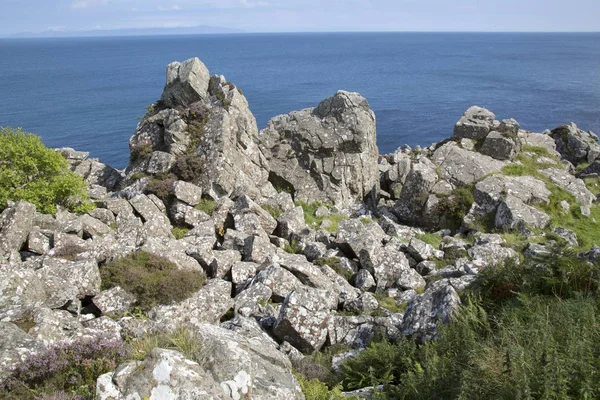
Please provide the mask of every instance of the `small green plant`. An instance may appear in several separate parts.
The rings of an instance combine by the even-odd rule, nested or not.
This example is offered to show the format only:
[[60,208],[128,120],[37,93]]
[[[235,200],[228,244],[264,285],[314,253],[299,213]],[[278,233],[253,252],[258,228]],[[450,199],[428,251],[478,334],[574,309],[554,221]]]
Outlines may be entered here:
[[348,218],[344,215],[339,213],[332,213],[326,217],[320,217],[316,216],[316,212],[318,208],[323,206],[327,207],[329,206],[319,201],[316,201],[312,203],[308,203],[303,201],[297,201],[295,204],[302,207],[304,214],[304,218],[307,225],[313,229],[319,229],[324,220],[329,220],[329,225],[325,229],[330,232],[336,232],[338,229],[338,223]]
[[291,254],[302,254],[302,250],[303,252],[302,246],[295,240],[290,241],[292,242],[286,242],[284,246],[284,251]]
[[130,178],[129,178],[132,183],[144,178],[148,176],[147,174],[143,173],[135,173],[131,175]]
[[150,193],[156,195],[160,199],[166,202],[172,195],[173,190],[173,186],[177,178],[172,174],[165,175],[159,175],[149,180],[146,186],[145,192]]
[[398,305],[395,299],[388,296],[384,293],[375,293],[374,296],[378,302],[380,306],[384,308],[393,313],[404,312],[407,304],[405,303]]
[[192,329],[184,326],[179,326],[172,332],[147,335],[142,338],[132,338],[128,340],[129,349],[128,354],[128,358],[139,361],[145,359],[152,350],[156,348],[170,349],[181,352],[187,359],[201,363],[205,361],[206,352],[202,342],[194,333]]
[[262,204],[261,207],[270,214],[273,218],[277,220],[283,213],[284,212],[280,209],[270,204]]
[[308,379],[300,373],[295,373],[306,400],[347,400],[348,398],[341,394],[341,385],[336,386],[331,390],[327,385],[316,378]]
[[181,226],[174,226],[171,231],[172,233],[175,237],[178,240],[182,239],[190,230],[189,228]]
[[439,249],[441,244],[442,238],[440,235],[433,233],[422,233],[424,234],[420,234],[416,235],[416,238],[430,245],[435,249]]
[[15,130],[8,128],[0,128],[0,210],[4,209],[8,200],[22,200],[27,201],[35,205],[39,213],[55,213],[58,204],[74,212],[86,212],[94,208],[87,195],[87,184],[81,177],[70,170],[66,159],[59,153],[45,147],[39,136],[24,132],[20,129]]
[[175,301],[182,301],[201,288],[207,280],[203,272],[180,269],[173,263],[164,258],[144,252],[138,251],[108,263],[101,267],[102,288],[107,289],[118,286],[135,295],[139,308],[146,312],[158,304],[170,304]]
[[203,198],[194,208],[205,213],[211,216],[212,216],[216,208],[216,203],[214,200],[210,199]]
[[153,149],[151,143],[144,142],[131,146],[130,151],[130,163],[133,164],[141,160],[148,158],[152,153]]
[[460,228],[463,219],[470,209],[474,201],[474,198],[472,193],[473,189],[472,185],[455,189],[451,196],[441,198],[437,206],[438,214],[444,217],[443,227],[448,228],[454,231]]

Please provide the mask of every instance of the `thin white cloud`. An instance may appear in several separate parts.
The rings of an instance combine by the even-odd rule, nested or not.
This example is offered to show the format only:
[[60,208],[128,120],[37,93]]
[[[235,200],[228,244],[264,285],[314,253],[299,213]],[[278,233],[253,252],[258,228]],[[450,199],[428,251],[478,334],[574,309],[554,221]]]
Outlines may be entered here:
[[158,8],[159,11],[178,11],[182,10],[182,7],[180,5],[176,4],[175,4],[170,7],[166,7],[160,6]]
[[108,0],[76,0],[78,1],[74,1],[71,5],[71,8],[76,9],[83,9],[88,8],[105,5],[108,3]]

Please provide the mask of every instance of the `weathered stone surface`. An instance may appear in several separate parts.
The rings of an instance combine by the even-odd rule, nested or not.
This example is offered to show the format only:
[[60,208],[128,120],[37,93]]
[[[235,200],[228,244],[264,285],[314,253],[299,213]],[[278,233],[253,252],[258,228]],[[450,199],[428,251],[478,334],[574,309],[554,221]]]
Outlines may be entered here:
[[384,289],[393,286],[398,278],[410,268],[409,263],[405,255],[400,251],[391,246],[376,248],[372,251],[362,251],[360,254],[361,265],[372,274],[376,282],[378,289]]
[[115,215],[112,212],[105,208],[96,208],[87,213],[89,214],[88,215],[100,221],[106,225],[108,226],[112,226],[116,221]]
[[397,279],[395,283],[396,286],[404,290],[408,290],[411,289],[416,290],[425,288],[426,282],[423,278],[415,269],[409,268],[410,269],[403,270],[400,275]]
[[366,225],[362,223],[359,219],[350,219],[339,222],[336,242],[342,251],[350,258],[358,258],[362,252],[370,252],[382,246],[382,242],[386,237],[385,233],[378,224],[373,222]]
[[105,315],[120,315],[130,310],[136,301],[135,296],[134,296],[118,286],[102,292],[93,298],[94,305]]
[[401,327],[403,334],[412,336],[421,341],[436,337],[437,333],[436,327],[438,323],[448,324],[453,314],[461,302],[457,290],[458,279],[442,279],[431,284],[422,295],[416,296],[413,300],[408,303]]
[[549,178],[554,183],[573,195],[579,203],[585,206],[590,206],[595,199],[594,194],[589,191],[586,186],[584,181],[575,177],[566,171],[558,168],[550,168],[539,171],[545,176]]
[[586,162],[591,163],[597,159],[600,154],[600,147],[598,144],[598,137],[591,132],[586,132],[578,128],[573,122],[556,128],[552,130],[550,135],[554,140],[556,144],[556,149],[562,156],[565,159],[576,165],[582,162]]
[[236,200],[234,208],[232,212],[237,215],[242,214],[251,214],[256,215],[261,228],[268,234],[272,234],[277,226],[277,221],[266,211],[262,207],[247,196],[243,195]]
[[224,400],[232,399],[214,379],[211,374],[207,372],[197,363],[186,359],[184,355],[174,350],[154,348],[142,362],[132,362],[120,365],[116,371],[102,375],[97,379],[96,388],[96,399],[103,400],[150,399],[154,400],[163,399],[179,399],[184,400],[201,399]]
[[241,261],[242,255],[238,251],[232,250],[223,250],[219,251],[214,251],[213,254],[214,260],[209,264],[208,268],[207,275],[212,278],[224,278],[230,271],[233,265],[237,262]]
[[276,234],[281,237],[289,241],[297,240],[306,237],[310,235],[310,230],[306,224],[302,207],[299,206],[285,211],[277,220],[277,229]]
[[154,151],[150,157],[146,170],[149,174],[165,174],[169,172],[175,163],[176,157],[172,154],[166,152],[160,151]]
[[364,313],[368,313],[378,308],[379,304],[373,295],[369,292],[365,292],[355,299],[345,302],[343,307],[345,311],[351,312]]
[[370,316],[343,316],[335,315],[330,318],[328,329],[328,336],[331,344],[342,344],[356,349],[366,347],[373,337],[375,333],[375,327],[374,318]]
[[421,225],[422,210],[428,199],[431,190],[439,179],[437,168],[428,158],[420,157],[417,161],[412,163],[412,167],[402,188],[399,198],[394,207],[394,211],[400,219],[400,222],[412,224]]
[[239,293],[244,286],[256,275],[260,265],[253,262],[240,261],[233,264],[231,268],[231,278],[236,290],[236,293]]
[[412,238],[410,241],[408,246],[406,250],[408,254],[414,258],[418,262],[424,261],[434,256],[434,248],[430,245],[416,238]]
[[273,328],[273,332],[277,338],[283,341],[287,341],[299,350],[306,354],[318,351],[323,345],[327,337],[327,330],[329,319],[331,315],[327,291],[301,286],[289,294],[284,301],[280,314]]
[[140,250],[166,259],[174,263],[179,269],[196,270],[201,270],[202,268],[196,259],[187,255],[189,247],[187,242],[164,238],[149,237],[144,243]]
[[173,185],[173,193],[176,198],[186,203],[191,206],[195,206],[200,202],[202,194],[202,189],[195,185],[187,182],[181,181],[176,181]]
[[168,218],[156,205],[148,196],[141,194],[129,200],[130,203],[133,207],[142,217],[144,223],[144,227],[151,236],[155,236],[172,237],[171,230],[172,227]]
[[366,269],[359,270],[354,279],[354,283],[355,287],[363,291],[370,291],[375,289],[376,285],[375,280],[370,272]]
[[578,247],[579,245],[577,236],[573,231],[560,227],[556,227],[551,231],[555,234],[561,237],[562,238],[573,247]]
[[26,360],[28,356],[39,351],[44,347],[31,336],[12,323],[0,321],[0,380],[7,377],[13,369]]
[[432,161],[439,166],[440,176],[443,179],[454,185],[463,186],[473,183],[492,173],[499,172],[507,163],[479,153],[466,150],[461,148],[455,142],[449,142],[438,148],[433,154]]
[[203,63],[197,58],[192,58],[181,63],[177,62],[173,62],[167,66],[166,83],[161,99],[168,107],[173,108],[180,106],[184,107],[192,103],[203,99],[208,96],[208,89],[210,77],[209,71]]
[[246,289],[240,292],[234,299],[234,311],[242,316],[247,317],[258,315],[260,310],[260,304],[269,300],[272,294],[272,290],[267,286],[259,282],[255,282]]
[[179,325],[184,324],[197,325],[203,323],[216,323],[233,305],[233,299],[231,299],[232,283],[218,279],[212,279],[205,286],[189,298],[175,305],[169,306],[158,306],[152,309],[149,313],[150,318],[155,322],[158,328],[172,331]]
[[24,201],[20,201],[10,205],[0,215],[0,263],[5,262],[9,259],[12,253],[19,251],[26,241],[29,233],[32,229],[34,221],[36,209],[34,205]]
[[26,305],[32,307],[42,305],[47,297],[45,290],[45,284],[40,273],[31,269],[22,266],[18,267],[6,265],[0,265],[0,314],[13,306],[19,306]]
[[377,167],[378,153],[375,135],[375,117],[366,100],[357,93],[338,91],[334,96],[321,102],[316,108],[299,111],[273,118],[261,133],[261,146],[269,162],[271,173],[270,179],[276,187],[279,184],[294,189],[295,199],[312,202],[318,200],[339,205],[348,205],[361,202],[379,186],[379,172]]
[[494,125],[495,114],[488,110],[477,106],[471,106],[464,114],[454,127],[454,134],[453,138],[458,139],[466,138],[473,139],[482,139],[486,137],[493,127]]
[[97,219],[87,214],[86,215],[82,215],[79,219],[81,222],[83,229],[84,238],[89,238],[96,239],[106,235],[112,232],[112,229],[107,225],[98,219]]
[[101,279],[98,266],[95,260],[88,260],[73,262],[66,260],[48,258],[44,260],[43,267],[39,271],[47,298],[44,304],[50,308],[59,308],[71,301],[84,298],[87,296],[94,296],[100,293]]
[[495,226],[499,228],[508,229],[522,229],[526,227],[539,228],[543,228],[547,226],[551,219],[548,215],[541,211],[524,203],[515,196],[510,195],[503,201],[502,201],[498,207],[495,218]]
[[510,160],[515,156],[518,150],[518,145],[516,141],[516,132],[514,138],[508,137],[500,133],[501,132],[491,131],[486,137],[480,151],[482,153],[488,155],[497,160]]
[[[206,361],[201,364],[221,386],[225,392],[234,399],[252,398],[270,400],[288,399],[293,400],[303,400],[304,398],[297,381],[292,372],[291,364],[287,357],[277,350],[277,344],[266,336],[253,322],[243,318],[237,318],[233,320],[236,330],[203,324],[198,327],[198,337],[206,347]],[[248,327],[251,323],[255,327]]]
[[89,159],[84,162],[90,162],[90,167],[89,171],[84,178],[91,185],[96,185],[106,187],[108,191],[114,191],[119,185],[123,179],[121,173],[115,169],[103,163],[96,159]]
[[29,233],[27,241],[27,246],[29,251],[39,254],[43,254],[49,251],[52,245],[53,238],[54,232],[46,230],[40,230],[34,229]]

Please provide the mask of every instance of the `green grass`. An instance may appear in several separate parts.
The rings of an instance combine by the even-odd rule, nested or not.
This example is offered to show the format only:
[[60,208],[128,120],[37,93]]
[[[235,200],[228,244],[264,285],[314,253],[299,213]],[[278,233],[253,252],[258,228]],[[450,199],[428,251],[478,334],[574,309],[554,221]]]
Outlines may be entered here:
[[406,308],[407,304],[405,303],[398,305],[395,299],[389,297],[384,293],[375,293],[374,296],[378,302],[380,306],[384,308],[393,313],[404,312]]
[[174,226],[171,231],[172,233],[175,237],[178,240],[182,239],[190,230],[189,228],[180,226]]
[[195,207],[195,209],[199,210],[211,216],[212,216],[214,212],[216,207],[216,203],[214,200],[208,199],[203,198]]
[[316,211],[319,207],[324,206],[328,208],[330,206],[319,201],[309,203],[302,201],[297,201],[295,204],[302,207],[304,214],[304,218],[306,223],[310,228],[315,229],[319,229],[324,221],[328,221],[331,223],[324,229],[330,232],[337,232],[339,223],[348,218],[344,215],[339,213],[330,213],[330,215],[326,217],[316,217]]
[[283,250],[288,253],[293,254],[302,254],[303,250],[301,245],[296,242],[296,240],[293,240],[290,242],[285,243],[284,248]]
[[435,249],[439,249],[441,244],[442,238],[440,235],[432,233],[423,233],[425,234],[420,234],[416,235],[416,238],[430,245]]
[[341,276],[347,281],[349,281],[353,275],[352,271],[342,268],[340,264],[340,259],[337,257],[329,257],[327,258],[322,258],[315,260],[314,264],[321,266],[326,265],[333,269],[337,274]]
[[266,211],[276,220],[283,214],[283,211],[280,209],[270,204],[264,204],[260,206]]

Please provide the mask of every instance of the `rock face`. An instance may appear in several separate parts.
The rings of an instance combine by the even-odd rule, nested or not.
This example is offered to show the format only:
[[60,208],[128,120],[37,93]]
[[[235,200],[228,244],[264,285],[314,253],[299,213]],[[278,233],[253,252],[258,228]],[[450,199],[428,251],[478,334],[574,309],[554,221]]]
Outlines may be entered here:
[[273,118],[261,133],[261,147],[270,164],[270,179],[274,185],[290,188],[294,193],[296,199],[311,202],[317,200],[342,206],[362,201],[369,195],[376,193],[379,181],[379,173],[377,167],[378,152],[376,144],[375,127],[375,117],[366,100],[358,94],[341,91],[319,104],[316,108],[299,111]]
[[495,114],[484,108],[474,106],[469,108],[455,126],[454,131],[454,138],[459,139],[467,138],[470,139],[484,139],[492,129],[494,125]]
[[199,186],[204,193],[215,198],[230,194],[238,186],[260,187],[267,182],[268,174],[267,163],[258,148],[258,130],[255,119],[249,109],[246,99],[236,87],[221,76],[209,77],[208,71],[198,58],[179,63],[171,63],[167,69],[167,82],[161,100],[139,125],[130,142],[132,163],[126,171],[126,183],[131,183],[134,175],[145,175],[173,173],[182,180],[191,182]]
[[598,136],[591,132],[587,132],[579,129],[574,123],[561,126],[552,130],[550,135],[554,140],[556,144],[556,149],[562,156],[565,159],[576,165],[582,162],[593,163],[600,155],[600,146],[598,143]]

